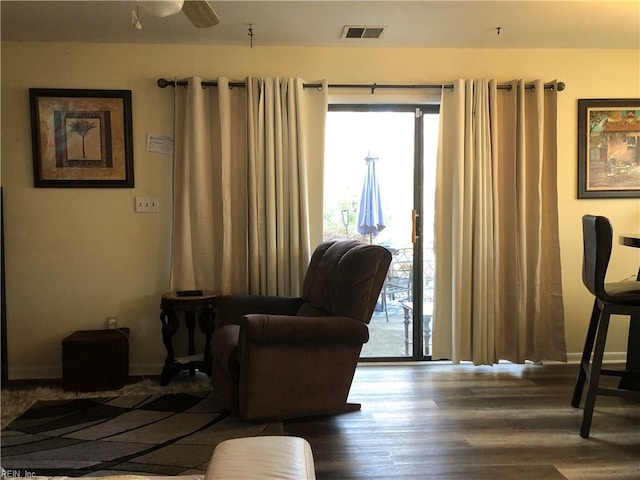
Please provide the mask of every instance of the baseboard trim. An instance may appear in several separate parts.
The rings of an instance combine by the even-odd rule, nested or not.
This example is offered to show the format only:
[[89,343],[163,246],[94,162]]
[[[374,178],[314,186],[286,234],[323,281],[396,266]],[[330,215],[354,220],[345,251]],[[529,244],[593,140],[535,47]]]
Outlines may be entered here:
[[[603,359],[603,363],[625,363],[627,355],[626,352],[605,352]],[[567,356],[567,363],[575,364],[579,364],[581,360],[582,353],[568,353]],[[562,363],[560,362],[544,362],[545,364],[558,363]]]

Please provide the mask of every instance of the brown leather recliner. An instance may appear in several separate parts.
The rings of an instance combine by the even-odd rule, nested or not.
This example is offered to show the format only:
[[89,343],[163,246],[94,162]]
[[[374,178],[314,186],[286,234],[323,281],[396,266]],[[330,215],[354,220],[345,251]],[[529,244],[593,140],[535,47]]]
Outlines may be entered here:
[[214,362],[212,376],[214,390],[226,408],[239,413],[244,419],[277,419],[346,412],[359,409],[361,405],[346,403],[362,346],[369,339],[368,326],[391,260],[391,253],[383,247],[349,240],[323,242],[313,253],[305,278],[302,298],[263,296],[223,296],[218,298],[216,325],[213,343]]

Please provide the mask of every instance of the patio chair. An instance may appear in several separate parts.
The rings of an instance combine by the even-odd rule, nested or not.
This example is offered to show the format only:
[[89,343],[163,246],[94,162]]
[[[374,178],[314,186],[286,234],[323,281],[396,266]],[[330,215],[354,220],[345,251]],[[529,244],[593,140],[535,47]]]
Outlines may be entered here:
[[382,297],[382,306],[385,312],[387,322],[389,321],[388,310],[388,300],[397,301],[412,301],[413,283],[413,248],[402,248],[392,251],[392,259],[383,288]]

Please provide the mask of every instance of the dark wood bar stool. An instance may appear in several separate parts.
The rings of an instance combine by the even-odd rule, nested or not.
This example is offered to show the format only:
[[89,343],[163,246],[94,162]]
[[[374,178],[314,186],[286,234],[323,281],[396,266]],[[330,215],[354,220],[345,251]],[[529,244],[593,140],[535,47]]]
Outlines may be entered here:
[[[606,217],[589,215],[585,215],[582,220],[583,228],[583,283],[595,298],[580,367],[571,403],[573,407],[579,407],[585,382],[588,384],[580,433],[581,437],[588,438],[597,394],[640,398],[640,392],[609,388],[600,388],[599,383],[601,375],[628,378],[640,378],[640,372],[631,371],[627,368],[619,370],[602,369],[602,364],[610,317],[613,314],[630,316],[633,322],[640,314],[640,282],[633,280],[605,284],[605,278],[611,254],[613,232],[610,222]],[[633,347],[640,348],[640,344]]]

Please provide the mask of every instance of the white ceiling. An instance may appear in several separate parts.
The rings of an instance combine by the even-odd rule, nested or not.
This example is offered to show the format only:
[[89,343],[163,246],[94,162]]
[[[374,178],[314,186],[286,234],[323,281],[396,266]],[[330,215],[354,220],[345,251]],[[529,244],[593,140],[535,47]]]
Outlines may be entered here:
[[[610,1],[420,1],[260,1],[214,0],[210,2],[221,19],[220,25],[206,29],[198,29],[192,26],[182,13],[159,19],[140,8],[141,30],[133,29],[131,22],[131,11],[135,1],[14,1],[0,0],[1,40],[30,41],[148,43],[232,45],[249,45],[248,27],[253,24],[254,45],[337,46],[466,48],[640,48],[640,0]],[[382,25],[387,27],[381,39],[340,39],[344,25]],[[499,36],[496,27],[501,27]]]

